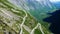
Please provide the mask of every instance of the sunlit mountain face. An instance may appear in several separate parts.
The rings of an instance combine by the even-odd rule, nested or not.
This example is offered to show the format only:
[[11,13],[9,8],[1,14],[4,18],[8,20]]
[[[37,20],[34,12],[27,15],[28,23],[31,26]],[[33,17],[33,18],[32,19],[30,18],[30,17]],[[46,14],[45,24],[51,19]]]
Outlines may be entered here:
[[[56,7],[48,0],[7,0],[18,7],[22,8],[22,9],[26,10],[37,19],[40,20],[46,17],[47,15],[48,17],[47,13],[50,12],[54,12],[52,11],[56,9]],[[40,19],[40,17],[41,17],[41,18]]]
[[[56,12],[54,11],[57,10],[59,5],[59,4],[54,1],[52,3],[52,0],[0,0],[0,24],[1,22],[0,26],[0,30],[1,32],[4,31],[5,32],[6,30],[6,33],[12,32],[12,34],[16,33],[14,34],[18,33],[16,34],[51,34],[54,33],[49,30],[50,23],[48,23],[42,20],[44,19],[51,16],[50,13]],[[58,6],[57,7],[57,5],[58,5]],[[1,33],[0,32],[0,34],[1,34]]]
[[60,0],[51,0],[49,1],[55,3],[56,2],[60,2]]

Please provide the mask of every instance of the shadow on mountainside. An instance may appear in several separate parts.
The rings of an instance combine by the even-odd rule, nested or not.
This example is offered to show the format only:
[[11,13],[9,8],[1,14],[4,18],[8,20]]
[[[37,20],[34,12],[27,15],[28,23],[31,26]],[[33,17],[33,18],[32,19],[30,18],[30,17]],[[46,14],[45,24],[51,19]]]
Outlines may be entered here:
[[51,23],[50,28],[49,26],[50,31],[54,33],[55,34],[60,34],[60,10],[56,10],[56,11],[52,13],[47,13],[53,16],[48,17],[42,20],[49,23]]

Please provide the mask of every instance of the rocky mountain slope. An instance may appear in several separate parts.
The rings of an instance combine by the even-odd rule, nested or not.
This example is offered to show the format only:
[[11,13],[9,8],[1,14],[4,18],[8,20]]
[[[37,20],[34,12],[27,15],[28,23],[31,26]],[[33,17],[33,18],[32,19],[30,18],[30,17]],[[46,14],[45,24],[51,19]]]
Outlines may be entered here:
[[[47,4],[48,6],[46,6],[46,4],[44,4],[44,3],[47,3],[48,0],[45,2],[45,0],[43,1],[43,0],[41,0],[41,2],[44,2],[44,3],[41,4],[41,3],[35,0],[0,0],[0,34],[52,34],[49,30],[48,27],[49,27],[49,24],[48,23],[45,23],[42,20],[44,18],[44,15],[45,17],[49,15],[46,15],[46,12],[45,11],[48,10],[48,7],[50,9],[50,8],[55,8],[55,7],[53,7],[50,4]],[[42,9],[42,8],[44,8]],[[44,6],[43,6],[44,5]],[[47,7],[47,8],[46,7]],[[46,9],[45,8],[46,8]],[[43,9],[44,9],[44,10]],[[42,10],[43,10],[43,11]],[[39,12],[40,11],[40,12]],[[43,13],[44,13],[44,14]],[[40,14],[40,15],[39,15]],[[41,16],[41,17],[40,17]]]

